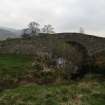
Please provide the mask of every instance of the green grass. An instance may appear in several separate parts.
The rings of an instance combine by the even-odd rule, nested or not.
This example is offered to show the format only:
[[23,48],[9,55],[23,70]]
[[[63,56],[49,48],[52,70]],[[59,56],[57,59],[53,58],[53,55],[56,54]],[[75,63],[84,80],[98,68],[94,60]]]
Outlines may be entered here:
[[32,58],[28,56],[18,55],[0,55],[0,89],[3,88],[1,89],[5,88],[3,89],[7,88],[12,87],[12,82],[15,86],[16,85],[15,82],[17,80],[20,78],[22,78],[27,72],[28,71],[32,68]]
[[10,88],[12,85],[10,81],[10,80],[14,80],[20,77],[26,76],[25,75],[25,73],[31,69],[32,69],[32,64],[33,58],[28,56],[18,55],[0,55],[0,87],[2,86],[1,81],[2,80],[5,84],[7,81],[7,85],[5,86],[9,89],[6,89],[0,92],[0,105],[105,105],[105,82],[103,81],[101,81],[101,82],[94,78],[87,77],[84,79],[80,81],[68,84],[62,85],[37,85],[33,83],[33,84],[21,85],[17,86],[13,89],[8,88],[8,82],[9,84]]
[[19,55],[0,55],[0,66],[3,66],[1,67],[5,66],[9,67],[14,66],[20,66],[25,65],[31,61],[31,58],[27,56]]
[[0,55],[0,77],[1,77],[8,74],[9,75],[11,75],[17,73],[21,73],[23,70],[23,72],[29,67],[31,67],[32,61],[32,59],[26,56],[18,55]]
[[18,88],[10,90],[7,90],[1,93],[0,96],[0,105],[104,105],[105,103],[105,85],[104,83],[102,84],[99,83],[94,81],[95,82],[89,82],[87,83],[83,81],[82,82],[70,84],[71,85],[49,85],[43,86],[32,84],[18,87]]

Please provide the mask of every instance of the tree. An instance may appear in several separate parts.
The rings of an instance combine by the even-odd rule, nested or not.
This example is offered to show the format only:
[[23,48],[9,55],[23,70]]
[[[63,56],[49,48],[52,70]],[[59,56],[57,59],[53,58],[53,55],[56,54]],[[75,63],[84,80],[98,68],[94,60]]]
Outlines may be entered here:
[[30,33],[31,35],[31,30],[30,32],[29,28],[25,28],[27,29],[23,29],[22,32],[22,38],[27,38],[31,37]]
[[53,25],[47,24],[49,25],[44,25],[43,29],[42,27],[42,32],[45,33],[49,33],[50,34],[55,32],[53,30],[55,29],[51,26]]
[[30,22],[28,26],[32,34],[35,33],[35,35],[38,35],[40,31],[39,26],[40,26],[39,23],[33,21],[31,22]]

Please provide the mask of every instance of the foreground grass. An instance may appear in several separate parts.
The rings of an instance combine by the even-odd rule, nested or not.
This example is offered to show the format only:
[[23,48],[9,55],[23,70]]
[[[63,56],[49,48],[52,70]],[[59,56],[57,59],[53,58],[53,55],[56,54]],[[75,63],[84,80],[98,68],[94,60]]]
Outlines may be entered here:
[[[29,72],[29,70],[33,69],[32,66],[32,57],[25,56],[19,55],[0,55],[0,87],[3,87],[1,88],[7,87],[8,88],[0,92],[0,105],[105,105],[105,82],[101,80],[99,81],[95,78],[91,77],[93,78],[88,77],[91,79],[86,79],[86,78],[82,80],[77,82],[64,85],[45,85],[47,86],[41,85],[31,84],[27,83],[27,85],[20,84],[22,85],[17,86],[13,89],[9,89],[9,87],[13,87],[12,86],[11,80],[15,81],[17,79],[22,77],[26,75],[27,71]],[[4,84],[4,87],[3,86],[3,82],[6,86]],[[16,85],[15,83],[14,85]]]
[[33,84],[22,86],[19,87],[15,89],[7,90],[3,92],[0,93],[0,105],[104,105],[105,103],[105,83],[100,83],[94,81],[90,81],[86,82],[82,81],[78,83],[73,83],[69,85],[64,85],[42,86]]

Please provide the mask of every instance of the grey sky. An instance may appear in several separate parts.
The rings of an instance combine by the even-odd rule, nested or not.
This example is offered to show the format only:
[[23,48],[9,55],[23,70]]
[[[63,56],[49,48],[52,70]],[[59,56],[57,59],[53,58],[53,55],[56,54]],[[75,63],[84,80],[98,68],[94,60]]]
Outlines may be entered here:
[[79,28],[79,27],[83,27],[86,32],[86,33],[99,34],[104,36],[105,32],[105,0],[0,0],[0,26],[6,27],[19,28],[19,29],[22,28],[26,27],[29,22],[34,20],[34,21],[38,22],[42,25],[47,24],[52,24],[55,28],[57,32],[78,32]]

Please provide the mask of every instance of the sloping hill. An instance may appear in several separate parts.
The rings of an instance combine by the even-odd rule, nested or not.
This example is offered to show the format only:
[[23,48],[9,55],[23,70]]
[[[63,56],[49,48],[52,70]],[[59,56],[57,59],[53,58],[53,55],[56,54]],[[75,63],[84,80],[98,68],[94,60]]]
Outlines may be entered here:
[[0,40],[3,40],[7,38],[13,38],[17,37],[16,33],[2,28],[0,28]]
[[0,27],[0,40],[4,40],[8,38],[19,38],[22,32],[22,30],[17,30],[12,28],[4,27]]
[[21,29],[17,29],[5,27],[0,27],[3,29],[11,32],[19,37],[20,37],[21,33],[22,35],[22,30]]

